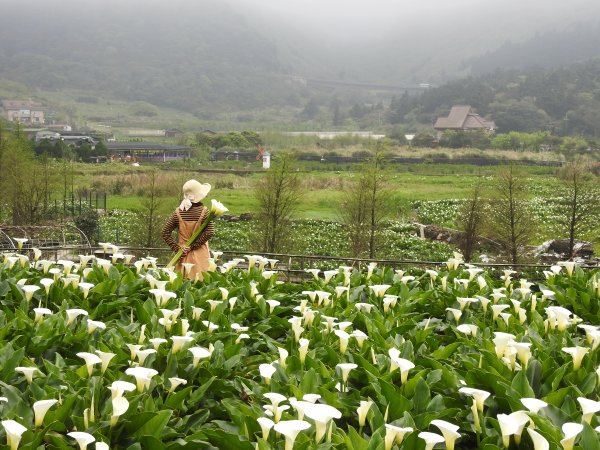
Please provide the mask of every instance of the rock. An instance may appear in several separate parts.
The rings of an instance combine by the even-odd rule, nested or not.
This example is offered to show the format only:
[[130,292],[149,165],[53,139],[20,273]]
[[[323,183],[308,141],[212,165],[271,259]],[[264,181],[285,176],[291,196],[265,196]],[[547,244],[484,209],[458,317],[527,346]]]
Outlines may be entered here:
[[421,238],[425,238],[431,240],[442,241],[450,243],[455,240],[455,236],[453,236],[453,233],[443,228],[436,225],[419,225],[417,229],[417,233]]
[[230,222],[248,221],[252,219],[252,217],[251,213],[243,213],[239,215],[241,216],[237,216],[229,214],[223,214],[219,219],[224,220]]
[[553,239],[545,242],[536,248],[533,255],[540,257],[544,260],[549,261],[555,261],[567,259],[574,257],[589,259],[593,256],[593,245],[589,242],[576,240],[574,246],[573,255],[569,255],[569,239]]

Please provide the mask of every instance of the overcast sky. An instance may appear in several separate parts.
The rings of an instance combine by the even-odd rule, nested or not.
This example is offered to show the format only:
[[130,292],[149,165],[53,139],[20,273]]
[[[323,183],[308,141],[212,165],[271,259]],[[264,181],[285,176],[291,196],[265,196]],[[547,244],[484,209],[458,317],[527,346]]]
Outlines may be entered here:
[[424,23],[447,23],[453,21],[468,23],[469,19],[478,20],[491,20],[503,27],[514,22],[518,26],[524,27],[526,22],[533,33],[537,26],[546,26],[551,24],[557,27],[600,14],[600,0],[503,0],[499,1],[485,0],[386,0],[228,0],[231,4],[250,8],[260,14],[285,17],[302,28],[309,29],[336,37],[343,37],[371,35],[376,38],[384,36],[392,28],[417,26]]

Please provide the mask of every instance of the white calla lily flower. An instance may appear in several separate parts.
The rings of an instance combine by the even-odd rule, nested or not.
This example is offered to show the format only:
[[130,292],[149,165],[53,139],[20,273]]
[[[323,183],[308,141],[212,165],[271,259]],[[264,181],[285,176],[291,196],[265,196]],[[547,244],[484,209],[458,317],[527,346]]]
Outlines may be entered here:
[[160,346],[160,345],[168,342],[166,339],[162,338],[153,338],[149,339],[149,341],[157,352]]
[[561,266],[565,268],[569,277],[571,277],[575,268],[576,268],[576,262],[572,261],[561,261],[563,262],[558,262],[558,266]]
[[560,306],[550,306],[545,309],[547,314],[550,327],[553,331],[556,327],[559,331],[563,331],[571,325],[571,318],[572,312],[565,308]]
[[207,330],[209,334],[218,329],[219,329],[219,326],[214,323],[213,322],[204,320],[202,323],[206,328],[207,326]]
[[344,392],[348,392],[347,383],[349,376],[350,371],[358,367],[357,364],[351,363],[340,363],[335,366],[340,370],[342,377],[341,391]]
[[471,304],[480,302],[479,301],[479,300],[475,298],[463,297],[457,297],[457,301],[459,304],[459,308],[462,312],[463,311],[468,308]]
[[357,409],[359,427],[364,427],[366,421],[367,415],[374,402],[370,400],[368,401],[360,401],[360,405]]
[[259,367],[259,371],[261,376],[264,380],[266,385],[270,385],[271,379],[273,375],[276,371],[276,368],[271,364],[260,364]]
[[583,422],[590,424],[593,416],[600,411],[600,401],[593,400],[582,397],[578,397],[577,399],[581,407],[583,415],[582,418]]
[[211,203],[210,212],[216,216],[217,217],[222,216],[226,211],[227,213],[228,209],[220,202],[212,198]]
[[323,404],[314,404],[310,403],[304,406],[304,415],[314,421],[316,430],[315,441],[318,444],[326,434],[328,426],[333,419],[338,419],[342,417],[341,411],[329,405]]
[[43,420],[47,412],[54,404],[59,400],[51,399],[49,400],[43,400],[37,401],[33,404],[34,416],[34,425],[37,429],[43,425]]
[[35,367],[16,367],[15,370],[17,372],[23,373],[28,383],[31,384],[33,379],[33,374],[39,370]]
[[174,392],[174,391],[178,386],[187,384],[187,380],[185,379],[180,378],[176,377],[171,377],[169,378],[168,378],[171,385],[169,392],[170,393]]
[[462,324],[457,326],[457,330],[467,336],[476,336],[477,334],[478,328],[476,325],[472,324]]
[[[299,346],[298,350],[299,352],[299,358],[302,364],[304,364],[308,350],[308,349],[310,342],[309,340],[304,338],[300,338],[298,342],[299,342]],[[599,377],[600,379],[600,374]]]
[[435,445],[439,443],[445,442],[445,441],[444,437],[438,434],[429,432],[420,432],[417,436],[425,441],[425,450],[432,450]]
[[394,444],[401,445],[405,435],[414,431],[412,427],[400,427],[393,425],[389,424],[385,424],[385,431],[384,446],[385,450],[390,450]]
[[342,355],[346,353],[347,348],[350,336],[348,333],[342,330],[337,329],[333,331],[339,339],[340,343],[340,351]]
[[562,425],[562,430],[564,437],[560,442],[564,450],[573,450],[575,440],[579,434],[583,431],[584,427],[582,424],[574,423],[570,422]]
[[20,287],[23,291],[25,296],[26,301],[28,302],[32,299],[33,295],[36,291],[40,289],[40,287],[36,285],[24,285]]
[[129,368],[124,372],[128,375],[135,377],[137,390],[140,392],[149,387],[152,377],[158,374],[156,370],[148,368],[140,367],[132,367],[134,368]]
[[12,238],[17,244],[18,250],[21,250],[23,246],[23,244],[29,241],[29,239],[27,238]]
[[269,306],[269,313],[272,314],[275,308],[275,307],[280,306],[281,303],[279,301],[275,300],[266,300],[266,302]]
[[401,378],[401,384],[403,384],[407,381],[408,377],[408,372],[415,367],[414,363],[408,360],[399,357],[399,352],[396,348],[391,348],[388,352],[391,361],[390,366],[390,373],[400,368]]
[[72,309],[68,309],[66,310],[67,318],[67,326],[74,322],[76,318],[80,316],[80,315],[87,316],[89,315],[87,311],[82,309],[76,308]]
[[578,346],[574,347],[565,347],[561,349],[570,355],[571,355],[573,363],[573,370],[578,370],[580,367],[584,357],[590,350],[589,348]]
[[34,308],[33,310],[35,314],[34,321],[36,323],[38,323],[42,321],[45,315],[51,315],[52,313],[51,309],[45,308]]
[[463,313],[460,309],[452,308],[448,307],[447,309],[446,307],[446,311],[450,311],[448,312],[452,313],[454,320],[458,323]]
[[485,400],[491,395],[489,392],[482,390],[473,388],[465,387],[461,387],[459,390],[460,393],[467,395],[473,398],[475,402],[477,411],[483,414],[484,404]]
[[76,432],[70,432],[66,435],[76,440],[80,450],[86,450],[88,445],[89,444],[95,441],[94,436],[86,432],[80,432],[74,431]]
[[275,424],[272,420],[266,417],[258,417],[257,421],[261,427],[262,435],[262,439],[266,441],[268,439],[270,431],[274,426]]
[[153,349],[145,349],[139,350],[136,352],[136,356],[138,360],[140,366],[143,366],[145,361],[147,357],[158,352],[153,348],[151,348]]
[[379,285],[372,285],[368,286],[376,297],[383,298],[383,297],[385,293],[391,286],[391,285],[386,284],[383,284]]
[[509,345],[513,347],[517,352],[517,356],[521,363],[524,369],[527,369],[529,361],[532,355],[531,350],[532,343],[522,342],[510,342]]
[[120,380],[115,380],[108,388],[111,392],[111,398],[113,399],[122,396],[126,392],[130,392],[136,389],[136,385],[132,383],[126,381]]
[[536,431],[531,428],[527,428],[527,431],[531,438],[534,445],[534,450],[549,450],[550,446],[549,447],[549,442],[540,434]]
[[498,317],[505,309],[510,308],[510,305],[504,304],[495,304],[491,306],[493,314],[492,319],[496,320]]
[[281,347],[277,347],[279,355],[279,358],[278,363],[284,370],[287,366],[286,362],[288,355],[289,357],[289,353],[286,349]]
[[530,420],[529,416],[523,411],[517,411],[508,415],[506,414],[498,414],[497,419],[500,426],[504,447],[508,448],[510,444],[510,436],[515,435],[515,441],[518,445],[520,442],[522,431],[524,427]]
[[501,433],[504,447],[508,448],[510,444],[510,436],[514,435],[518,430],[518,423],[514,418],[509,415],[505,414],[498,414],[497,418]]
[[310,428],[310,424],[306,421],[294,420],[289,420],[287,421],[281,421],[274,425],[274,430],[281,434],[285,437],[285,445],[284,450],[292,450],[293,446],[298,434],[302,431],[306,430]]
[[103,322],[91,320],[88,319],[87,321],[88,333],[91,334],[96,330],[99,329],[106,329],[106,324]]
[[520,401],[531,413],[535,414],[539,413],[539,410],[543,408],[548,406],[548,405],[545,401],[534,398],[522,398]]
[[355,338],[357,342],[359,349],[363,349],[362,348],[364,341],[368,339],[368,335],[362,331],[360,330],[354,330],[350,335],[350,336]]
[[11,450],[17,450],[19,443],[20,443],[22,434],[28,429],[17,421],[13,420],[3,420],[1,423],[6,433],[7,440],[7,444]]
[[445,441],[446,450],[454,450],[456,440],[462,436],[458,433],[459,427],[458,426],[446,421],[437,419],[431,421],[430,424],[435,426],[441,431]]
[[193,338],[189,336],[172,336],[171,339],[173,341],[171,350],[173,354],[177,353],[179,351],[183,348],[185,344],[192,342],[193,342]]
[[509,345],[516,338],[513,334],[501,332],[494,332],[495,337],[491,341],[495,344],[495,349],[497,357],[500,358],[504,355],[506,349]]
[[55,282],[53,278],[44,278],[40,279],[40,284],[44,287],[46,295],[50,294],[49,293],[50,286]]
[[98,355],[92,353],[84,352],[80,352],[76,354],[80,358],[84,359],[88,374],[91,378],[93,370],[93,365],[102,363],[102,361]]
[[112,407],[111,422],[111,426],[116,425],[118,418],[122,415],[127,411],[129,407],[129,403],[127,399],[123,396],[119,396],[112,399]]
[[199,364],[201,359],[209,359],[212,355],[211,351],[205,348],[201,347],[191,347],[187,349],[192,354],[193,360],[192,364],[193,368],[196,368]]
[[83,294],[83,297],[85,300],[88,296],[91,289],[93,289],[95,285],[91,283],[85,282],[79,282],[78,286],[81,290]]
[[262,395],[270,401],[273,408],[277,408],[280,403],[286,401],[287,399],[288,398],[283,395],[278,393],[270,392],[269,392]]

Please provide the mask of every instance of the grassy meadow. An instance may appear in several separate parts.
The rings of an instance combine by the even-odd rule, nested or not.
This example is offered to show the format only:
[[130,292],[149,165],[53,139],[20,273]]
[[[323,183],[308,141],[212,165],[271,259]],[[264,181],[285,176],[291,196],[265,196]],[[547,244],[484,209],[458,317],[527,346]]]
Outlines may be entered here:
[[[479,183],[491,194],[498,167],[485,167],[449,165],[407,165],[393,164],[383,170],[395,208],[396,219],[405,217],[412,201],[429,201],[467,198],[474,186]],[[193,178],[212,184],[213,188],[209,196],[223,202],[234,215],[256,211],[257,205],[253,190],[254,185],[261,175],[259,163],[246,164],[243,169],[227,163],[216,163],[194,170],[184,166],[177,168],[157,168],[155,187],[161,210],[168,211],[179,205],[181,185],[188,179]],[[80,188],[101,190],[107,192],[107,209],[141,210],[150,190],[152,167],[134,167],[121,164],[105,164],[97,166],[86,165],[78,175],[76,183]],[[358,166],[328,169],[321,164],[316,171],[306,167],[298,168],[302,186],[297,218],[335,220],[338,215],[338,209],[345,192],[357,175]],[[551,192],[557,184],[554,174],[555,168],[524,167],[523,171],[534,192]],[[218,173],[204,171],[209,169],[223,171]],[[238,170],[257,170],[249,173]]]

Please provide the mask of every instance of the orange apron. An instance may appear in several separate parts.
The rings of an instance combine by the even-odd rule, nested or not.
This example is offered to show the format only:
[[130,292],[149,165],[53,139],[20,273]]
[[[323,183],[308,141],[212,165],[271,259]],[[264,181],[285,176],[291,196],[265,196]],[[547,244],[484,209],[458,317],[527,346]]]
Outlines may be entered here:
[[[209,248],[207,242],[198,248],[190,251],[185,257],[182,257],[176,266],[176,270],[181,271],[188,278],[192,280],[199,281],[203,280],[202,272],[207,271],[209,267]],[[183,220],[179,212],[179,208],[176,210],[178,218],[178,243],[182,248],[194,232],[208,216],[208,209],[203,207],[197,222],[187,222]],[[185,270],[182,263],[189,263],[194,264],[190,270]]]

